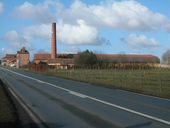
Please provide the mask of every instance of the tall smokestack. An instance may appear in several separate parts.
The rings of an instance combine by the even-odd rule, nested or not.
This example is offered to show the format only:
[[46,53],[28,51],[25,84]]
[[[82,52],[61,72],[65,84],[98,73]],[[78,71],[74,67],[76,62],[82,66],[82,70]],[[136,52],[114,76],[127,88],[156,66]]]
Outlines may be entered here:
[[52,23],[52,41],[51,54],[51,59],[55,59],[57,55],[56,54],[56,23]]

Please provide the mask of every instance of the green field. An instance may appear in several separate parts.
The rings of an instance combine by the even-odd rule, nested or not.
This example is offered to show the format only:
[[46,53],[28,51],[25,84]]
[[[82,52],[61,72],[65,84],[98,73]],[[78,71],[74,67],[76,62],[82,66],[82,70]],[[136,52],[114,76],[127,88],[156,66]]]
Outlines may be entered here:
[[164,69],[136,70],[116,70],[112,69],[108,70],[100,70],[80,69],[77,69],[73,70],[50,70],[46,73],[49,75],[53,75],[58,76],[64,78],[81,81],[91,83],[99,86],[103,86],[111,88],[116,88],[133,91],[136,92],[147,94],[161,97],[170,98],[170,69]]
[[2,86],[1,81],[0,83],[0,128],[2,127],[3,128],[14,128],[16,124],[16,114],[15,116],[13,105],[12,107],[11,103],[8,98],[5,92],[3,87]]

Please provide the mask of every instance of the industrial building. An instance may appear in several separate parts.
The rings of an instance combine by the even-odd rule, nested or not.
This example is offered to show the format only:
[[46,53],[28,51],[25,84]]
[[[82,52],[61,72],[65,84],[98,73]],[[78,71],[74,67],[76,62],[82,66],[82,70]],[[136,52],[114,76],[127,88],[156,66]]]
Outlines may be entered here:
[[[37,64],[42,63],[40,62],[46,63],[50,66],[59,69],[66,69],[73,68],[75,64],[74,61],[74,57],[78,55],[64,54],[58,54],[57,51],[56,27],[56,23],[52,23],[52,28],[51,49],[51,53],[38,53],[34,54],[33,63]],[[97,59],[101,62],[114,63],[118,63],[127,64],[136,63],[147,64],[151,65],[155,67],[159,67],[160,65],[160,59],[157,57],[152,55],[140,54],[96,54]],[[3,65],[7,65],[13,67],[15,66],[18,67],[18,68],[28,64],[29,62],[29,53],[24,47],[19,51],[18,50],[17,54],[8,54],[3,58],[2,59],[1,64]]]
[[6,54],[6,56],[1,59],[1,65],[5,66],[16,67],[18,68],[26,65],[29,64],[29,60],[30,62],[29,57],[30,59],[29,53],[25,48],[24,46],[20,51],[17,52],[17,54]]
[[17,51],[17,53],[16,58],[17,56],[16,61],[17,59],[16,64],[17,69],[18,68],[29,64],[29,56],[30,58],[29,53],[25,48],[24,46],[20,51]]
[[18,68],[26,65],[29,64],[30,59],[29,61],[29,59],[30,55],[29,57],[29,53],[25,48],[24,46],[20,51],[17,51],[17,54],[6,54],[6,56],[1,59],[1,65],[5,66],[16,67]]
[[74,59],[72,58],[62,57],[58,57],[62,55],[58,54],[57,53],[57,44],[56,39],[57,41],[56,36],[56,23],[52,23],[52,32],[51,47],[51,54],[49,53],[40,53],[34,54],[34,57],[33,62],[37,64],[39,64],[41,62],[45,62],[50,66],[54,67],[58,69],[65,69],[72,68],[74,65]]

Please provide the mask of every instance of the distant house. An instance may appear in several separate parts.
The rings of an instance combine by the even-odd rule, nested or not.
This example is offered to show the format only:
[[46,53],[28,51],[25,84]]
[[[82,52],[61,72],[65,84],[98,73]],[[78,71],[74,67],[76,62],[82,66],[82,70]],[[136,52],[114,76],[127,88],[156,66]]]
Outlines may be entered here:
[[1,65],[6,66],[15,67],[16,65],[16,54],[6,54],[6,56],[1,59]]
[[29,64],[29,53],[25,48],[24,46],[20,51],[17,51],[17,64],[16,62],[17,66],[16,64],[17,68],[18,68],[23,66]]

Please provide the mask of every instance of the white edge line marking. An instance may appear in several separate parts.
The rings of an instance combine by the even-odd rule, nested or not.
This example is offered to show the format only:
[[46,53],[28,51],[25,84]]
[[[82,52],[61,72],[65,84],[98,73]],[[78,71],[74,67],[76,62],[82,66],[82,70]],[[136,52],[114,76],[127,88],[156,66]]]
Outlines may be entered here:
[[41,83],[45,83],[43,81],[39,80],[37,80],[37,82]]
[[154,117],[150,115],[144,114],[140,112],[138,112],[134,110],[129,109],[124,107],[119,106],[115,104],[110,103],[106,101],[101,100],[93,97],[89,96],[73,91],[59,86],[46,82],[39,80],[38,79],[27,76],[13,71],[0,67],[0,68],[8,71],[12,73],[16,74],[20,76],[24,76],[23,77],[31,79],[36,81],[39,82],[41,81],[42,82],[45,84],[47,84],[53,87],[66,91],[71,94],[73,94],[80,97],[80,95],[83,97],[91,99],[91,100],[99,102],[104,104],[110,106],[126,111],[140,116],[154,120],[165,124],[170,125],[170,121],[168,121],[155,117]]
[[74,91],[69,91],[70,94],[83,98],[87,98],[89,97],[85,95]]
[[87,97],[90,99],[104,104],[117,108],[128,112],[133,113],[140,116],[154,120],[165,124],[170,125],[170,122],[159,118],[155,117],[145,114],[144,114],[140,112],[135,111],[124,107],[119,106],[115,104],[110,103],[105,101],[102,101],[102,100],[91,97]]

